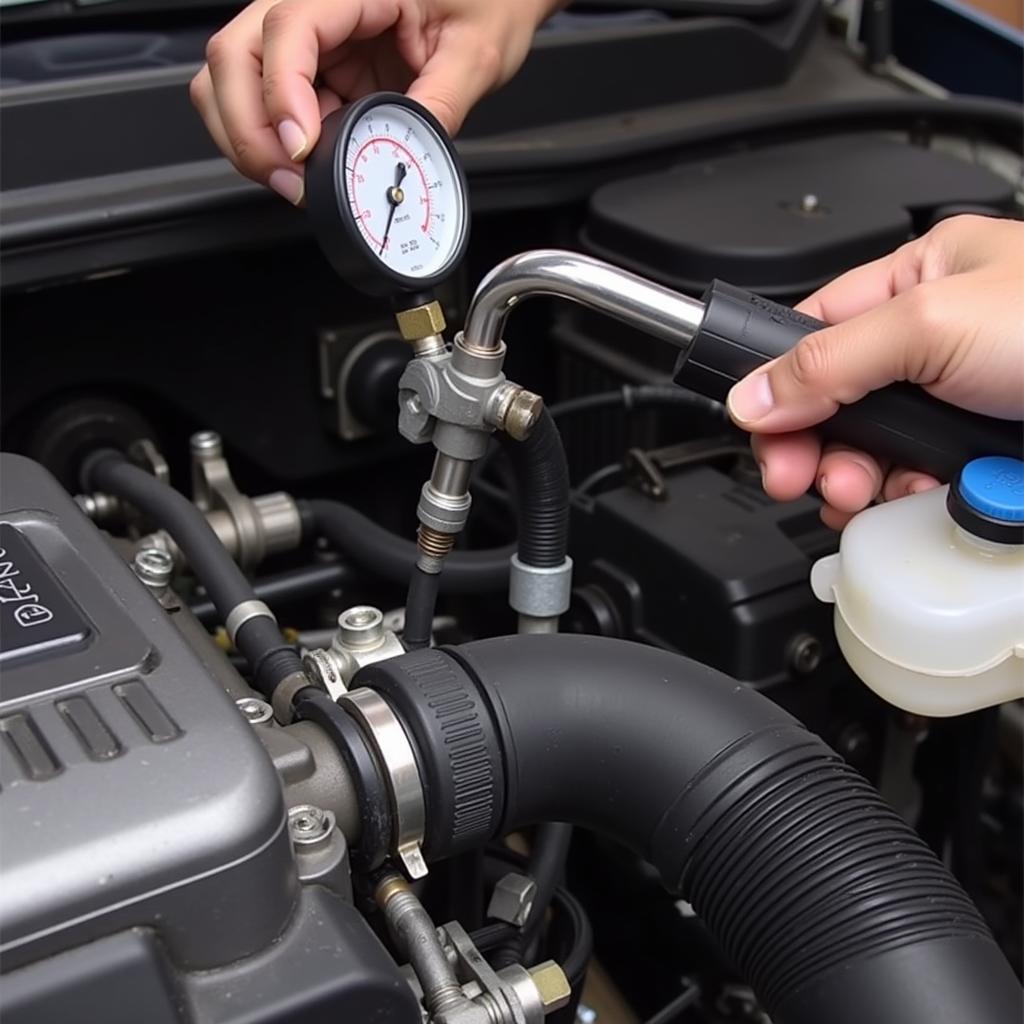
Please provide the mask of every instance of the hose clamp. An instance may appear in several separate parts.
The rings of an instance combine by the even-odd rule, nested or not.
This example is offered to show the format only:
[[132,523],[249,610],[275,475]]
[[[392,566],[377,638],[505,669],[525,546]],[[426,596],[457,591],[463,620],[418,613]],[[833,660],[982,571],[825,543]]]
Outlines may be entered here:
[[568,557],[558,566],[547,568],[526,565],[514,554],[510,559],[509,602],[511,608],[520,614],[538,618],[556,617],[565,613],[570,608],[572,585],[572,559]]
[[424,793],[413,751],[402,725],[386,701],[376,691],[361,687],[338,697],[338,704],[349,712],[359,725],[384,769],[393,814],[391,851],[413,881],[426,875],[428,870],[421,851],[425,835],[425,812]]
[[276,618],[269,608],[264,602],[255,599],[241,602],[232,609],[225,621],[225,628],[231,643],[235,645],[238,632],[244,624],[254,618],[265,617],[276,623]]

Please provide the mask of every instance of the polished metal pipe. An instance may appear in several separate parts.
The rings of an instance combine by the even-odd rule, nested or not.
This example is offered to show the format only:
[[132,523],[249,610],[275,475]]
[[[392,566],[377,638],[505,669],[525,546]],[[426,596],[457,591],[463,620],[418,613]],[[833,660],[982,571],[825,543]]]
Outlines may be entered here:
[[473,461],[451,457],[442,453],[438,453],[435,460],[430,481],[430,485],[437,494],[444,496],[460,496],[467,493],[473,466]]
[[479,285],[471,302],[464,331],[464,344],[472,348],[493,350],[499,347],[508,313],[522,301],[533,296],[548,295],[566,298],[612,317],[680,347],[685,347],[694,337],[703,319],[704,303],[594,258],[562,250],[534,250],[512,257],[495,267]]

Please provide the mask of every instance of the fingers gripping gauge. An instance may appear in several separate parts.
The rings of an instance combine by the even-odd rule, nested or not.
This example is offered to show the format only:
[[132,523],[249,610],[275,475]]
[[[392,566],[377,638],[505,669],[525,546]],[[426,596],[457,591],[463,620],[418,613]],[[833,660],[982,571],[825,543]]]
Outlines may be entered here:
[[326,117],[321,136],[305,167],[307,205],[318,241],[336,271],[351,285],[371,295],[392,297],[399,309],[429,302],[431,290],[453,272],[464,255],[468,240],[469,219],[466,182],[454,145],[438,121],[420,104],[396,93],[376,93]]

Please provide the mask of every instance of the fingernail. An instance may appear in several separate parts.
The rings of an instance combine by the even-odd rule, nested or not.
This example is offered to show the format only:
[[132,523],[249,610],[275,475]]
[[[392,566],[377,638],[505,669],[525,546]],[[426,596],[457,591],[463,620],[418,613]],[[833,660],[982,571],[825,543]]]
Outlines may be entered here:
[[763,461],[758,461],[758,465],[761,478],[762,486],[765,490],[767,487],[767,466]]
[[282,146],[290,159],[297,160],[304,154],[308,144],[307,137],[299,125],[294,120],[286,119],[278,124],[277,130]]
[[774,403],[770,382],[767,373],[757,373],[742,380],[731,389],[727,398],[728,411],[734,420],[742,424],[754,423],[762,418],[772,410]]
[[293,205],[298,205],[304,197],[304,179],[298,174],[288,169],[277,169],[270,174],[268,183],[271,188]]
[[818,483],[818,490],[823,499],[828,503],[828,481],[827,476],[822,476]]

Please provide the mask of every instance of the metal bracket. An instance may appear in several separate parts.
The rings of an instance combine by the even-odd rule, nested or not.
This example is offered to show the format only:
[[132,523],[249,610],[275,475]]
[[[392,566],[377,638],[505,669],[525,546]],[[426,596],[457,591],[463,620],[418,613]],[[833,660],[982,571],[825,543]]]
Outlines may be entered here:
[[232,478],[219,435],[212,431],[201,431],[191,437],[193,503],[205,513],[210,524],[223,544],[243,568],[250,568],[260,563],[267,554],[296,548],[301,540],[301,521],[296,504],[290,496],[281,492],[250,498],[239,491]]
[[423,789],[413,751],[403,728],[394,713],[381,696],[372,690],[360,688],[342,695],[337,702],[349,711],[361,727],[385,770],[393,814],[392,853],[402,865],[407,875],[414,880],[425,876],[428,870],[421,851],[425,833],[425,809]]

